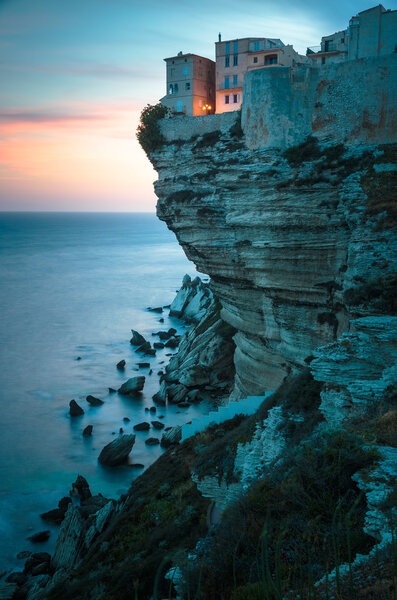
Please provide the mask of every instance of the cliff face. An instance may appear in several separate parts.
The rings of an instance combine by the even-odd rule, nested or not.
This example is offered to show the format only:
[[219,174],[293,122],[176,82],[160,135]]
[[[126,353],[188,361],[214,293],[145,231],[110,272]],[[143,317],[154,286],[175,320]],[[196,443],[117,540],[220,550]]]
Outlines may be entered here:
[[[364,185],[371,169],[395,169],[382,161],[383,151],[376,147],[348,149],[335,160],[328,158],[339,151],[333,147],[320,151],[316,162],[305,162],[294,166],[277,150],[249,151],[242,141],[235,141],[226,132],[212,145],[195,140],[181,145],[169,144],[151,157],[160,176],[155,188],[158,199],[157,214],[176,235],[187,255],[201,271],[210,274],[214,292],[223,304],[222,317],[239,332],[235,336],[236,394],[247,395],[275,389],[289,372],[300,368],[315,348],[336,339],[348,326],[350,315],[361,316],[367,310],[349,306],[346,301],[346,291],[356,287],[362,279],[380,277],[395,268],[396,242],[393,230],[379,227],[383,211],[372,211]],[[391,170],[383,172],[382,180],[396,174]]]

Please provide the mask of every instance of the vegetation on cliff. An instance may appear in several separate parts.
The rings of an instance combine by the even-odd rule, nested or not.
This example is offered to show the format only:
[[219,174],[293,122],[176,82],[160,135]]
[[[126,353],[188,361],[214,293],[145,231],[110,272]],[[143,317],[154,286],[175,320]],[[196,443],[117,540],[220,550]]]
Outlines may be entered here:
[[153,105],[147,105],[142,111],[140,117],[140,122],[137,129],[137,139],[143,149],[147,155],[161,147],[165,140],[164,136],[161,133],[159,125],[159,121],[167,115],[168,109],[160,103]]

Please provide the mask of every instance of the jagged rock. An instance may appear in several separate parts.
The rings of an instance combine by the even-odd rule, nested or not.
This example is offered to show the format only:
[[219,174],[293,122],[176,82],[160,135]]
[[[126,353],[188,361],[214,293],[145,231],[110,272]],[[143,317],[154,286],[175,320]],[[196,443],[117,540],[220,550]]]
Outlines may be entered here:
[[50,566],[48,562],[44,562],[37,565],[32,569],[31,574],[32,576],[36,576],[40,575],[47,574],[50,572]]
[[129,379],[119,388],[118,393],[125,395],[135,395],[142,391],[144,386],[145,380],[145,376],[138,376]]
[[71,503],[71,499],[69,497],[65,497],[60,500],[58,504],[58,508],[49,511],[41,514],[40,516],[44,521],[51,522],[55,524],[60,524],[62,521],[65,515],[69,505]]
[[124,369],[126,365],[126,361],[124,359],[120,361],[119,361],[116,366],[116,368],[120,370],[124,370]]
[[20,560],[24,560],[28,558],[32,555],[32,552],[30,551],[22,551],[17,554],[17,559]]
[[146,431],[150,429],[150,424],[147,422],[144,422],[137,424],[132,428],[136,431]]
[[69,404],[70,409],[69,410],[71,416],[74,417],[80,416],[84,414],[84,410],[80,407],[74,399],[72,399]]
[[169,402],[175,404],[179,404],[180,402],[184,402],[188,392],[188,388],[183,385],[179,384],[172,384],[167,387],[168,398]]
[[48,540],[50,536],[50,531],[48,530],[44,530],[46,531],[42,531],[34,533],[33,535],[28,537],[27,539],[34,543],[40,543],[44,542]]
[[159,421],[152,421],[151,423],[154,429],[160,430],[164,428],[164,423],[163,423]]
[[166,448],[174,444],[178,444],[181,439],[182,434],[182,430],[181,426],[174,426],[176,427],[172,427],[162,435],[161,442],[161,446],[165,448]]
[[78,475],[77,479],[72,485],[72,489],[70,493],[73,496],[79,496],[80,501],[83,502],[89,500],[92,496],[87,480],[81,475]]
[[153,345],[154,348],[157,349],[162,349],[164,348],[164,344],[161,342],[154,342]]
[[332,425],[339,425],[343,422],[364,413],[381,401],[386,389],[397,381],[397,317],[383,316],[373,316],[356,319],[351,321],[351,331],[342,335],[338,340],[324,347],[316,349],[313,353],[315,357],[310,364],[311,372],[316,380],[326,382],[321,394],[321,401],[320,409],[328,422]]
[[136,436],[133,434],[126,434],[120,436],[105,446],[102,450],[98,458],[100,463],[109,466],[114,466],[124,463],[130,453],[135,442]]
[[90,405],[95,406],[99,406],[103,404],[104,402],[100,399],[91,395],[86,396],[86,400]]
[[139,346],[146,343],[146,341],[144,337],[136,331],[132,329],[131,332],[132,332],[132,336],[130,340],[130,344],[132,345]]
[[82,434],[84,437],[88,437],[92,435],[93,430],[93,426],[91,425],[87,425],[84,429]]
[[145,444],[151,446],[158,445],[160,444],[160,440],[157,438],[151,437],[145,440]]
[[117,390],[111,387],[108,388],[109,393],[116,393]]
[[183,279],[182,285],[177,294],[170,307],[170,316],[176,316],[187,321],[194,321],[198,322],[203,317],[211,302],[211,294],[207,285],[202,282],[198,276],[192,281],[189,275],[185,275]]
[[153,396],[153,401],[157,404],[162,406],[166,405],[167,399],[167,383],[164,381],[162,381],[160,387],[159,391],[155,394]]
[[147,310],[152,312],[161,313],[163,312],[163,308],[161,307],[157,307],[151,308],[153,307],[148,307]]
[[99,510],[94,515],[95,519],[94,523],[90,526],[85,535],[85,544],[87,548],[89,548],[94,538],[102,532],[106,526],[110,519],[114,511],[114,503],[111,501],[109,501]]

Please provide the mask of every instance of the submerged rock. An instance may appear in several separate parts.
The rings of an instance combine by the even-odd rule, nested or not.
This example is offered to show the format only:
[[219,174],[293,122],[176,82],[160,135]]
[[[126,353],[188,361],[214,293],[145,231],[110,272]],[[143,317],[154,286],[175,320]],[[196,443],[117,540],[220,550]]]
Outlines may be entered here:
[[145,444],[151,446],[158,445],[160,444],[160,440],[157,438],[151,437],[145,440]]
[[132,428],[136,431],[145,431],[150,429],[150,426],[148,422],[144,422],[137,424]]
[[132,332],[132,336],[130,340],[130,344],[133,345],[139,346],[145,343],[146,341],[144,337],[139,333],[136,331],[132,329],[131,332]]
[[135,442],[136,436],[133,434],[126,434],[118,437],[103,448],[98,458],[99,462],[104,465],[110,466],[114,466],[124,463],[130,453]]
[[164,423],[163,423],[159,421],[152,421],[152,425],[154,429],[160,430],[164,428]]
[[27,538],[30,541],[34,543],[40,543],[44,542],[48,540],[50,536],[50,531],[48,530],[44,530],[46,531],[42,531],[35,533]]
[[119,388],[118,393],[125,395],[135,395],[143,390],[144,385],[145,381],[145,376],[138,376],[129,379]]
[[87,425],[83,431],[82,435],[85,437],[88,437],[92,435],[93,430],[93,426],[91,425]]
[[124,370],[124,369],[126,365],[126,361],[124,359],[120,361],[119,361],[116,366],[116,368],[120,370]]
[[89,395],[86,397],[86,401],[92,406],[99,406],[103,404],[104,402],[100,399],[91,395]]
[[71,416],[74,417],[80,416],[84,414],[84,411],[78,404],[74,399],[72,399],[69,404],[69,411]]

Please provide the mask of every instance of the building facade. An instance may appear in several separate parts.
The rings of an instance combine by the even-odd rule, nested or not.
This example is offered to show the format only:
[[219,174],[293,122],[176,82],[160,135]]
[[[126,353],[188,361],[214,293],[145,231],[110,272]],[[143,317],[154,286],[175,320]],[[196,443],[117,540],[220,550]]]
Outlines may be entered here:
[[296,52],[291,45],[285,45],[280,39],[260,38],[242,38],[238,39],[216,42],[216,112],[220,113],[238,110],[242,103],[244,74],[250,70],[275,66],[293,66],[305,63],[307,59]]
[[172,115],[198,116],[215,112],[215,64],[212,60],[193,54],[184,54],[181,52],[176,56],[164,59],[166,63],[166,95],[161,99],[161,103],[169,108]]
[[387,55],[397,51],[397,11],[386,10],[381,4],[366,10],[351,18],[347,29],[322,38],[320,46],[307,48],[307,56],[313,65],[318,67],[329,64],[373,56]]

